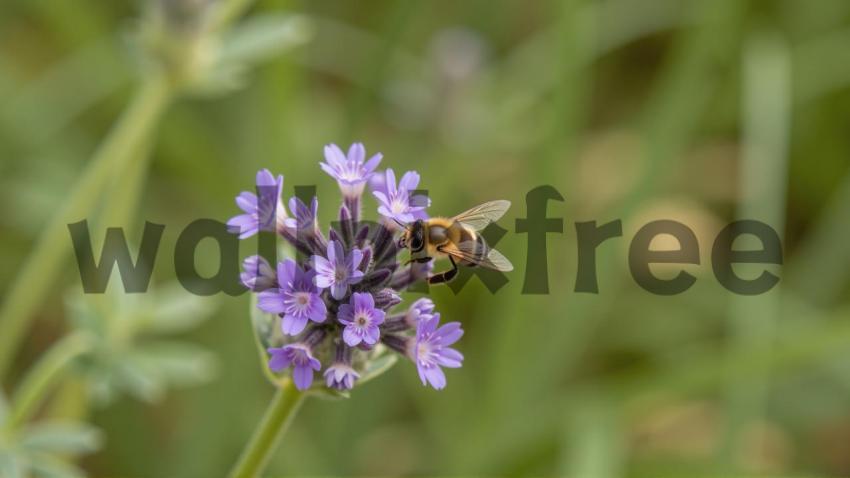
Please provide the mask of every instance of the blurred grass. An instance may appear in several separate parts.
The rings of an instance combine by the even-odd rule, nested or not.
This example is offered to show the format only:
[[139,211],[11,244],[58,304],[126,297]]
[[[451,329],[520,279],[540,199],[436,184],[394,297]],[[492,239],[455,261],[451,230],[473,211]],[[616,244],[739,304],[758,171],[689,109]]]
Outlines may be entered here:
[[[443,317],[464,322],[464,369],[448,372],[449,388],[439,393],[421,387],[411,364],[402,364],[342,402],[308,401],[271,466],[271,473],[293,475],[511,475],[655,476],[668,472],[691,474],[732,463],[732,471],[840,475],[850,473],[845,448],[805,447],[832,432],[844,444],[850,436],[846,366],[847,273],[848,145],[843,127],[850,102],[847,48],[850,14],[845,0],[826,0],[803,7],[797,2],[570,0],[535,3],[504,1],[425,4],[381,1],[364,8],[351,3],[261,2],[250,13],[298,12],[313,21],[313,40],[247,76],[244,89],[214,101],[183,100],[162,119],[160,140],[150,147],[151,169],[131,229],[149,220],[167,225],[154,278],[159,283],[174,275],[167,259],[181,227],[199,216],[224,220],[236,212],[231,197],[249,186],[258,167],[286,174],[286,196],[295,185],[318,184],[322,217],[333,215],[334,185],[316,168],[324,143],[361,140],[395,170],[418,169],[438,214],[450,214],[498,195],[515,203],[502,225],[511,231],[498,246],[518,266],[506,288],[493,296],[475,281],[457,295],[445,288],[432,291]],[[134,68],[123,39],[138,8],[129,2],[39,2],[8,1],[0,23],[0,133],[2,218],[0,287],[6,299],[35,238],[127,98]],[[272,395],[257,366],[247,320],[247,296],[227,299],[215,318],[187,337],[217,352],[222,370],[214,383],[174,393],[156,407],[125,399],[91,415],[107,434],[106,450],[83,463],[95,475],[158,476],[217,476],[231,465]],[[715,282],[708,263],[685,268],[699,278],[694,288],[677,297],[655,297],[636,287],[626,270],[629,235],[665,204],[672,218],[694,227],[705,222],[708,241],[733,217],[751,214],[786,231],[782,297],[734,298]],[[749,91],[769,95],[777,76],[761,65],[750,87],[741,62],[753,33],[773,31],[786,41],[792,74],[789,90],[768,107],[789,103],[788,178],[777,177],[773,186],[788,192],[765,199],[764,208],[747,209],[727,186],[761,180],[763,173],[745,173],[750,130],[737,112],[751,100]],[[540,184],[553,184],[567,200],[549,204],[549,215],[564,218],[564,235],[549,234],[550,296],[521,296],[526,237],[513,233],[513,219],[525,216],[524,193]],[[599,296],[573,293],[576,245],[573,221],[623,219],[624,237],[606,242],[598,249]],[[14,367],[17,376],[64,327],[61,294],[47,290],[40,298],[36,326]],[[749,445],[752,421],[769,423],[790,446],[755,463],[736,457],[765,455]],[[704,423],[659,416],[697,401],[709,403],[717,417]],[[109,196],[117,219],[134,209],[135,184],[116,182]],[[754,411],[726,410],[727,396],[753,393],[758,399]],[[754,320],[769,324],[732,348],[727,345]],[[708,452],[682,452],[669,442],[707,441]],[[711,431],[735,417],[740,428],[732,437]],[[647,422],[652,425],[653,450],[638,445]],[[613,138],[632,138],[613,150],[602,148]],[[214,261],[215,251],[201,250],[199,261]],[[755,106],[768,122],[780,115]],[[73,266],[62,283],[77,285]],[[702,252],[712,247],[700,234]],[[825,410],[824,396],[838,404]]]

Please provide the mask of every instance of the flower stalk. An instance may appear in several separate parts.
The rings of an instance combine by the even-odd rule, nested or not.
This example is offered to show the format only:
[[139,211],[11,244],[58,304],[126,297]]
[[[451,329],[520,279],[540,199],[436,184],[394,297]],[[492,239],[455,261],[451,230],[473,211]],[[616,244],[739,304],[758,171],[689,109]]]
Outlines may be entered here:
[[33,251],[24,264],[0,307],[0,326],[4,332],[0,336],[0,378],[5,375],[20,345],[20,339],[26,331],[34,309],[40,303],[52,281],[44,279],[55,277],[67,256],[66,242],[67,238],[67,224],[82,219],[93,208],[109,180],[128,168],[130,161],[139,157],[135,153],[145,142],[172,98],[172,85],[162,71],[153,68],[143,79],[135,95],[119,121],[101,145],[66,200],[64,207],[55,214],[43,231]]
[[75,359],[91,350],[94,344],[90,337],[82,334],[76,334],[67,336],[53,346],[36,364],[31,371],[27,374],[14,395],[8,419],[5,424],[6,431],[13,431],[25,423],[36,412],[57,379],[62,378],[62,373]]
[[271,455],[305,399],[306,394],[296,389],[292,381],[287,379],[282,381],[255,432],[243,451],[237,463],[228,475],[232,478],[252,478],[258,476],[264,469]]

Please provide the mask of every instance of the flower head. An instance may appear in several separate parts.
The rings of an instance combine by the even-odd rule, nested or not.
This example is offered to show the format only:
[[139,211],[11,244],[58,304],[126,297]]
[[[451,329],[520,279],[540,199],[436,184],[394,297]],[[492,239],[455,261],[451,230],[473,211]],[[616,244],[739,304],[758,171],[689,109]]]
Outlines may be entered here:
[[364,255],[359,249],[354,248],[346,255],[341,241],[329,240],[327,248],[327,257],[313,256],[314,267],[317,273],[314,282],[321,289],[330,288],[331,296],[337,300],[344,298],[350,285],[360,282],[365,274],[359,268]]
[[243,262],[243,271],[240,275],[240,279],[243,285],[251,291],[260,292],[276,286],[277,280],[276,273],[267,260],[260,256],[254,255],[246,258]]
[[[319,229],[317,197],[307,201],[292,196],[285,209],[281,203],[283,176],[274,176],[267,170],[258,171],[256,179],[257,193],[243,192],[235,200],[244,213],[230,219],[227,225],[243,239],[263,231],[275,231],[299,255],[271,264],[258,255],[245,258],[240,276],[241,283],[257,294],[257,308],[268,313],[252,316],[252,323],[258,342],[274,346],[267,349],[269,369],[290,375],[297,389],[305,390],[312,387],[315,371],[324,372],[321,386],[343,391],[351,389],[360,381],[382,369],[375,361],[387,353],[396,353],[410,358],[416,366],[423,384],[439,389],[447,385],[443,367],[460,367],[464,357],[451,347],[464,333],[457,321],[440,326],[440,318],[431,299],[420,298],[408,306],[402,306],[401,292],[432,277],[433,261],[419,262],[399,269],[395,262],[403,249],[395,242],[396,222],[407,223],[427,218],[428,197],[415,192],[421,180],[415,170],[404,173],[398,182],[392,169],[376,172],[382,155],[376,154],[367,160],[363,144],[354,143],[345,154],[337,145],[327,145],[321,168],[336,180],[342,193],[337,226],[325,231]],[[378,211],[383,218],[376,228],[362,221],[362,193],[367,182],[378,203]],[[271,327],[279,319],[282,335]],[[322,363],[329,364],[323,371]]]
[[415,340],[413,342],[412,358],[416,364],[423,385],[429,384],[434,388],[439,390],[445,387],[446,379],[441,367],[458,368],[462,365],[463,357],[461,353],[448,346],[458,341],[463,334],[460,322],[450,322],[439,327],[440,313],[435,313],[431,318],[420,321],[417,328]]
[[383,185],[377,182],[373,182],[373,194],[379,203],[378,213],[387,218],[405,223],[413,222],[414,220],[428,218],[424,209],[430,205],[429,197],[422,195],[412,195],[413,191],[417,188],[420,180],[419,174],[414,171],[409,171],[404,174],[397,186],[394,171],[388,167],[385,173],[385,179]]
[[272,371],[277,372],[292,366],[293,370],[292,374],[295,385],[299,390],[305,390],[311,386],[313,379],[313,371],[318,371],[322,368],[319,360],[313,357],[311,347],[304,343],[299,342],[278,348],[270,348],[267,350],[271,357],[268,365]]
[[355,371],[350,365],[340,362],[336,362],[330,366],[325,370],[324,375],[327,387],[339,390],[349,390],[353,388],[355,381],[360,378],[360,374]]
[[319,291],[313,282],[315,271],[311,270],[305,271],[290,258],[278,264],[278,272],[279,288],[273,288],[260,293],[257,304],[260,309],[270,313],[282,314],[281,327],[283,333],[290,335],[296,335],[302,332],[309,321],[320,323],[324,322],[327,314],[326,305],[320,296]]
[[368,345],[375,345],[380,338],[380,331],[378,326],[384,322],[385,315],[384,311],[375,308],[374,299],[370,293],[353,293],[349,303],[340,305],[338,313],[338,321],[345,326],[343,333],[343,339],[346,344],[353,347],[358,345],[362,342]]
[[259,231],[275,231],[277,224],[285,219],[286,214],[280,199],[284,178],[279,174],[276,179],[268,169],[261,169],[256,176],[256,186],[258,195],[252,192],[243,191],[236,198],[236,203],[244,213],[233,217],[227,222],[228,229],[235,233],[239,233],[240,240],[254,235]]
[[415,301],[409,308],[404,317],[405,322],[411,327],[416,328],[421,321],[431,319],[435,308],[434,302],[430,298],[424,297]]
[[284,225],[295,234],[301,233],[312,234],[316,233],[318,226],[317,218],[318,210],[318,199],[314,196],[309,207],[299,198],[293,196],[289,201],[289,207],[293,217],[289,217],[284,220]]
[[366,151],[362,143],[355,143],[350,146],[347,156],[336,144],[325,145],[324,154],[326,162],[320,163],[322,169],[337,181],[343,196],[350,198],[358,197],[362,194],[364,186],[382,159],[382,155],[378,153],[365,162]]

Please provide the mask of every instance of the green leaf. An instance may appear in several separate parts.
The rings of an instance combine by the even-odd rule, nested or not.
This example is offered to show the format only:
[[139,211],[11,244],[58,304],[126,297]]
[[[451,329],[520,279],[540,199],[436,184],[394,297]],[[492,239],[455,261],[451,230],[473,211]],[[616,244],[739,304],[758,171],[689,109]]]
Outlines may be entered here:
[[251,65],[268,60],[310,40],[313,35],[313,23],[307,16],[286,14],[267,14],[253,17],[242,22],[225,35],[222,41],[219,54],[219,62],[220,66],[231,65]]
[[145,309],[140,318],[139,328],[143,331],[161,334],[172,334],[186,331],[191,329],[210,317],[217,307],[216,300],[209,297],[201,297],[190,293],[178,285],[171,284],[155,293],[153,305]]
[[32,457],[31,467],[37,476],[44,478],[84,478],[85,474],[82,470],[72,464],[50,455],[44,454],[39,454]]
[[93,452],[99,449],[102,443],[102,434],[98,429],[85,423],[69,422],[49,422],[30,426],[24,430],[21,437],[21,445],[28,450],[40,452],[69,454],[73,455]]
[[86,331],[98,336],[103,336],[106,334],[104,321],[92,304],[86,297],[78,293],[68,293],[65,298],[65,305],[71,323],[75,329]]
[[171,384],[184,386],[198,384],[208,381],[214,377],[216,372],[215,358],[212,353],[199,346],[184,342],[160,341],[144,343],[135,348],[130,354],[133,360]]
[[0,425],[3,424],[8,414],[8,403],[6,398],[4,394],[0,390]]
[[131,355],[116,364],[116,381],[123,390],[139,399],[152,403],[160,400],[164,394],[165,388],[164,378],[153,369],[150,365],[138,360]]
[[398,360],[398,355],[394,353],[384,353],[367,362],[366,366],[360,378],[357,382],[357,386],[361,385],[366,382],[375,378],[389,370]]
[[4,478],[24,478],[24,464],[22,459],[16,455],[7,451],[0,450],[0,475]]
[[320,380],[308,391],[311,395],[321,399],[332,400],[350,399],[350,391],[342,391],[326,387],[324,381]]
[[217,57],[201,76],[191,86],[190,93],[200,96],[217,96],[241,88],[246,82],[246,77],[251,68],[308,41],[312,36],[313,29],[312,22],[304,15],[269,14],[255,17],[245,21],[225,34],[220,46]]
[[281,334],[280,328],[276,326],[279,320],[276,315],[263,312],[257,306],[257,294],[251,294],[251,298],[249,306],[249,311],[255,343],[259,356],[260,366],[266,378],[273,384],[277,382],[277,377],[270,370],[267,365],[268,359],[267,348],[272,346],[276,334]]
[[279,329],[278,325],[279,317],[274,314],[267,313],[261,310],[257,306],[257,294],[252,294],[250,304],[250,314],[253,332],[262,356],[265,356],[266,350],[270,347],[280,345],[275,341],[275,337]]

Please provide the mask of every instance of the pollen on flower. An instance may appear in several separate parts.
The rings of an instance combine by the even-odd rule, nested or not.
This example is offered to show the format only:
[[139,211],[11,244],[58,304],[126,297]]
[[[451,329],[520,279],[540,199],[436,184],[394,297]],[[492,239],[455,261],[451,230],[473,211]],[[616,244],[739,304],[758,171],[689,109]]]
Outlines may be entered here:
[[[297,258],[285,258],[274,266],[258,256],[246,258],[241,279],[244,285],[257,295],[257,308],[278,317],[281,334],[260,337],[261,342],[280,345],[268,348],[269,368],[274,372],[289,374],[297,388],[304,390],[318,386],[344,391],[352,389],[373,360],[383,354],[397,353],[410,359],[415,366],[423,383],[440,390],[447,384],[443,368],[461,367],[463,356],[452,346],[464,333],[457,321],[439,326],[440,317],[430,299],[422,298],[398,312],[392,310],[401,305],[401,290],[427,278],[430,264],[420,264],[404,267],[397,264],[398,248],[393,222],[367,225],[360,220],[361,200],[367,183],[377,203],[377,213],[387,219],[408,222],[427,217],[428,197],[413,195],[421,177],[414,171],[407,171],[397,183],[393,169],[375,172],[382,158],[379,152],[367,160],[365,146],[355,142],[346,153],[336,145],[327,145],[321,168],[337,182],[342,196],[337,228],[330,228],[325,235],[319,228],[317,198],[308,204],[294,197],[288,201],[291,218],[281,202],[283,176],[274,176],[267,170],[261,170],[256,177],[257,194],[243,191],[235,200],[244,213],[229,220],[230,230],[244,239],[264,230],[276,232],[300,253]],[[321,372],[325,380],[321,386],[314,383],[314,372]]]

